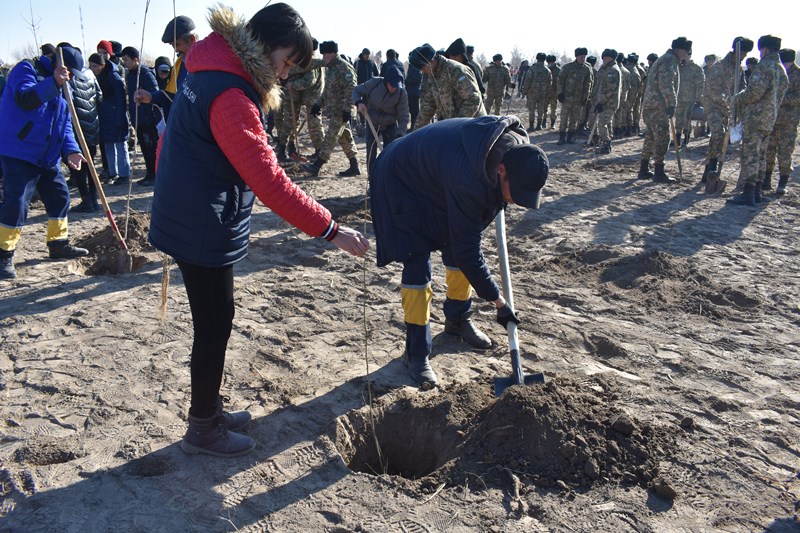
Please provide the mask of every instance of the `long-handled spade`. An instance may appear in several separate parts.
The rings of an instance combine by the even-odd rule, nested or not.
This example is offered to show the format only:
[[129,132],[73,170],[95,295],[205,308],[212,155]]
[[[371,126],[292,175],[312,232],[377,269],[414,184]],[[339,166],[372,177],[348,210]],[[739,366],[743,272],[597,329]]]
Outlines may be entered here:
[[[495,396],[499,397],[509,386],[522,384],[529,385],[537,383],[544,383],[545,379],[543,373],[525,374],[521,365],[516,324],[510,321],[507,328],[513,373],[511,377],[503,378],[495,377],[494,382]],[[500,261],[501,274],[504,297],[510,307],[514,310],[514,304],[506,242],[505,216],[502,208],[495,219],[498,252]]]
[[[73,132],[83,153],[91,177],[95,185],[100,200],[111,227],[121,248],[117,257],[117,273],[127,273],[132,271],[132,258],[125,240],[120,232],[110,208],[102,187],[99,177],[96,170],[78,119],[70,90],[69,83],[65,82],[62,86],[63,96],[67,103],[69,110],[73,127]],[[58,50],[59,66],[64,64],[62,49],[59,46]]]

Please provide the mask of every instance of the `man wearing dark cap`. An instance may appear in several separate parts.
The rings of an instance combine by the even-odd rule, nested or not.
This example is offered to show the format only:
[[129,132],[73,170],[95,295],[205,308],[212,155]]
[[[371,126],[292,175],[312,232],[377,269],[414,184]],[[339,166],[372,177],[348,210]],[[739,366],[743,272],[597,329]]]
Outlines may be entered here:
[[482,72],[480,66],[476,63],[470,60],[467,54],[467,47],[462,39],[458,37],[445,51],[445,57],[465,65],[472,69],[482,95],[486,92],[482,79]]
[[710,138],[708,146],[707,159],[702,181],[704,182],[710,178],[713,184],[707,185],[707,190],[721,190],[722,185],[717,185],[720,172],[720,161],[724,140],[728,131],[731,109],[730,102],[735,90],[734,80],[738,80],[738,88],[744,87],[744,78],[741,63],[752,49],[754,44],[752,40],[740,36],[733,39],[732,50],[722,59],[709,68],[706,76],[703,103],[706,120],[710,130]]
[[583,107],[589,99],[591,88],[591,68],[584,62],[588,52],[586,48],[579,47],[575,49],[575,59],[562,67],[557,80],[557,99],[561,104],[561,120],[559,128],[559,140],[557,144],[562,145],[566,143],[574,144],[577,127]]
[[[197,42],[198,37],[194,31],[195,25],[191,18],[184,16],[177,16],[168,23],[162,36],[162,42],[171,45],[176,52],[177,57],[169,72],[168,82],[163,90],[149,91],[141,89],[134,94],[138,102],[157,105],[164,114],[165,120],[168,115],[172,103],[188,72],[184,64],[184,58],[193,45]],[[165,125],[161,123],[161,129]]]
[[355,73],[350,63],[342,58],[339,54],[338,44],[333,41],[326,41],[319,44],[319,49],[322,54],[326,72],[323,92],[318,103],[311,108],[310,113],[318,116],[322,111],[325,116],[326,126],[324,139],[318,155],[313,161],[305,166],[305,170],[314,176],[318,176],[322,166],[328,162],[337,143],[341,146],[350,163],[350,167],[346,170],[339,173],[339,176],[354,176],[361,175],[357,157],[358,153],[350,126],[350,121],[352,117],[352,92],[356,84]]
[[[677,103],[677,93],[679,85],[679,63],[687,58],[691,46],[689,40],[684,37],[678,37],[672,41],[671,48],[658,58],[649,69],[647,85],[642,106],[643,117],[647,128],[643,145],[640,167],[638,175],[638,179],[650,179],[662,183],[674,183],[676,180],[666,174],[664,161],[670,142],[670,119],[674,116]],[[654,159],[655,173],[649,171],[649,160]]]
[[597,135],[599,140],[596,146],[596,153],[607,154],[611,152],[611,130],[614,115],[621,103],[621,73],[616,60],[617,54],[615,50],[607,48],[601,54],[602,65],[596,74],[592,100],[592,117],[595,119],[590,121],[597,124]]
[[[402,72],[396,67],[390,67],[386,72],[384,77],[372,78],[363,84],[355,86],[352,92],[353,102],[360,114],[368,115],[377,133],[381,136],[384,148],[398,137],[402,137],[406,133],[410,119],[407,96],[404,85],[404,78]],[[374,136],[371,128],[367,128],[365,138],[367,157],[367,167],[370,176],[377,153],[377,140]]]
[[558,91],[558,78],[560,74],[561,67],[557,63],[557,57],[551,54],[546,56],[547,67],[550,71],[552,76],[552,82],[547,97],[547,106],[549,110],[550,118],[550,129],[554,129],[557,113],[558,101],[557,97]]
[[538,209],[540,192],[546,181],[549,168],[548,158],[540,148],[530,143],[522,125],[516,117],[483,116],[478,118],[445,120],[417,130],[394,142],[378,156],[370,183],[372,217],[376,238],[378,266],[385,266],[394,261],[403,263],[401,290],[406,332],[404,359],[412,379],[425,391],[435,386],[438,380],[429,362],[432,346],[430,321],[431,285],[431,252],[441,249],[447,291],[444,307],[444,331],[478,348],[487,349],[493,342],[471,321],[473,288],[479,297],[494,304],[497,311],[497,321],[505,327],[511,321],[520,323],[502,296],[487,267],[481,249],[482,232],[508,203]]
[[409,55],[409,63],[420,70],[426,78],[421,97],[419,114],[414,126],[415,130],[429,124],[435,115],[440,120],[462,117],[466,118],[486,115],[478,85],[471,68],[436,53],[432,46],[427,43],[414,49]]
[[769,136],[774,129],[780,105],[788,86],[788,78],[778,53],[781,47],[781,38],[770,35],[765,35],[758,39],[757,45],[761,57],[744,89],[733,96],[732,105],[741,110],[743,128],[740,155],[740,172],[739,181],[743,186],[742,193],[728,201],[733,204],[752,206],[762,201],[762,189],[767,168],[767,148]]
[[781,102],[775,125],[769,139],[767,151],[767,167],[764,183],[762,190],[770,190],[768,184],[771,183],[771,175],[774,170],[776,155],[777,159],[780,178],[776,190],[777,195],[784,195],[792,169],[792,156],[796,146],[798,125],[800,124],[800,70],[795,62],[796,54],[793,49],[784,48],[779,51],[780,60],[786,70],[788,79],[788,87]]
[[398,59],[398,54],[396,50],[392,49],[388,49],[386,52],[386,61],[383,62],[380,67],[380,77],[385,77],[386,72],[389,68],[394,67],[398,68],[405,77],[405,71],[403,63]]
[[536,56],[536,61],[527,74],[523,85],[522,92],[526,99],[526,103],[529,114],[529,125],[528,132],[539,131],[545,127],[546,116],[547,96],[548,91],[552,84],[552,74],[545,64],[546,54],[539,52]]
[[[364,48],[356,61],[353,62],[353,67],[356,74],[356,84],[361,85],[373,77],[377,77],[379,73],[377,66],[371,58],[371,53],[368,48]],[[358,119],[358,126],[357,135],[361,137],[364,135],[365,127],[365,120],[363,116],[359,114]]]
[[494,54],[492,63],[487,66],[483,74],[482,78],[486,88],[486,101],[485,106],[487,112],[496,115],[500,115],[504,95],[507,88],[513,88],[510,71],[502,62],[503,58],[501,54]]
[[[128,108],[130,119],[136,130],[136,137],[142,153],[146,168],[145,177],[137,182],[140,186],[153,186],[155,182],[155,168],[158,139],[157,123],[160,119],[160,113],[153,109],[152,105],[137,100],[135,95],[137,91],[137,80],[139,89],[151,93],[156,92],[158,88],[155,76],[151,68],[141,65],[138,50],[131,46],[123,48],[120,54],[121,60],[127,70],[126,85],[128,96]],[[119,184],[125,183],[120,179],[114,183]]]

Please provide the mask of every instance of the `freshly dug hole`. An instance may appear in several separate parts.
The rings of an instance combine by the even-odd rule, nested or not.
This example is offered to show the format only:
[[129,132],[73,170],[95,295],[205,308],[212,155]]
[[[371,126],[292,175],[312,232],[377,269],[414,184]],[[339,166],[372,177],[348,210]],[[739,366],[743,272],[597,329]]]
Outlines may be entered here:
[[[119,258],[126,254],[120,246],[111,226],[107,223],[100,231],[77,242],[77,246],[89,249],[89,256],[76,260],[76,264],[79,270],[88,275],[111,275],[124,273],[124,263]],[[147,214],[131,212],[128,226],[126,243],[128,247],[128,253],[132,259],[132,271],[140,270],[150,259],[144,254],[156,251],[147,240],[150,220]],[[115,219],[121,234],[125,236],[125,228],[126,218],[122,216]]]

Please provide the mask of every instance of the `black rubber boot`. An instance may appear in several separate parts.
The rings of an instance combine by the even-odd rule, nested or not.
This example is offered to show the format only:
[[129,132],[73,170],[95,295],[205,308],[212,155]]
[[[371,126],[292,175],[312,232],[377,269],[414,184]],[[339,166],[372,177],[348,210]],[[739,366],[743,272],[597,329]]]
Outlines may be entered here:
[[87,256],[89,252],[87,249],[76,247],[70,244],[68,240],[64,239],[56,240],[47,243],[49,251],[49,255],[50,259],[70,259]]
[[247,411],[240,411],[228,412],[224,410],[224,402],[229,399],[220,395],[217,402],[216,416],[221,417],[222,422],[228,430],[235,431],[244,427],[249,423],[252,418],[250,413]]
[[728,203],[736,205],[741,205],[754,207],[756,205],[755,198],[755,185],[750,183],[746,183],[741,193],[738,195],[729,199],[728,198]]
[[12,279],[16,278],[16,273],[15,269],[13,265],[13,260],[14,250],[8,251],[0,249],[0,279]]
[[653,179],[654,175],[652,171],[649,170],[649,160],[643,158],[640,162],[640,167],[639,172],[637,176],[638,179]]
[[361,174],[359,166],[358,161],[355,157],[349,159],[350,166],[347,170],[337,173],[341,177],[346,177],[357,176]]
[[665,164],[663,163],[659,164],[657,163],[654,165],[655,171],[653,178],[655,182],[672,184],[678,181],[669,176],[665,172]]
[[612,150],[612,144],[610,140],[607,140],[609,141],[605,141],[601,146],[600,145],[599,152],[601,155],[610,154]]
[[310,163],[303,165],[303,169],[312,176],[319,176],[320,171],[325,162],[321,157],[317,157]]
[[763,182],[760,181],[756,183],[754,190],[754,200],[756,204],[761,203],[764,201],[762,193]]
[[492,346],[492,341],[482,332],[477,328],[471,319],[472,312],[463,314],[460,321],[453,320],[445,318],[445,333],[458,336],[464,341],[473,346],[482,349],[486,349]]
[[221,417],[215,415],[209,418],[196,418],[189,415],[189,427],[181,443],[181,448],[188,454],[205,454],[222,457],[235,457],[247,454],[255,448],[255,441],[248,436],[229,431]]
[[762,185],[761,190],[766,191],[768,191],[772,189],[772,183],[771,178],[772,172],[770,171],[766,171],[764,179]]
[[276,157],[279,163],[285,163],[290,161],[286,151],[286,145],[280,142],[279,141],[275,148]]
[[408,351],[405,351],[401,357],[408,370],[409,375],[415,383],[417,383],[422,390],[429,390],[437,386],[437,377],[429,363],[428,355],[422,356],[416,356],[412,358],[409,357]]
[[789,176],[780,176],[777,188],[776,189],[776,195],[781,196],[785,194],[786,190],[788,184]]
[[556,144],[559,145],[564,145],[566,142],[566,132],[559,132],[559,139]]
[[569,144],[576,144],[575,135],[575,131],[571,131],[567,133],[566,143]]

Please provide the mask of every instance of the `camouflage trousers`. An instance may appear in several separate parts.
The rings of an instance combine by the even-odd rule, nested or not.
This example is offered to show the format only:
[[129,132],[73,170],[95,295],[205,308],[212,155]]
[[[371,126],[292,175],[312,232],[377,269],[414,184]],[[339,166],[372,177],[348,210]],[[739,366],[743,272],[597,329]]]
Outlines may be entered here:
[[663,164],[670,142],[670,130],[669,119],[664,108],[660,107],[654,108],[644,108],[642,111],[643,118],[647,127],[644,140],[642,152],[642,159],[648,159],[653,158],[655,164]]
[[729,114],[728,109],[719,107],[705,107],[706,121],[710,129],[711,134],[708,149],[708,159],[720,159],[722,152],[722,148],[725,136],[728,128]]
[[613,126],[614,117],[616,112],[608,107],[608,109],[604,108],[604,110],[596,115],[597,127],[597,134],[602,144],[610,140]]
[[537,123],[535,119],[538,117],[538,121],[544,121],[546,118],[547,105],[546,94],[542,93],[536,94],[535,92],[528,95],[526,103],[529,114],[531,127],[535,127]]
[[635,129],[637,123],[635,120],[635,114],[634,110],[636,103],[636,94],[628,99],[625,103],[625,126]]
[[500,115],[502,108],[504,93],[503,91],[496,91],[487,89],[485,105],[486,110],[491,114],[496,115]]
[[638,93],[634,101],[633,108],[632,113],[633,111],[633,122],[632,124],[634,128],[638,128],[640,123],[641,115],[641,111],[642,93]]
[[325,161],[329,161],[332,153],[337,143],[341,146],[346,156],[350,159],[357,157],[357,150],[351,130],[349,121],[343,121],[341,115],[325,116],[326,123],[326,133],[320,151],[320,158]]
[[694,106],[694,102],[678,102],[676,109],[675,115],[676,131],[677,133],[689,131],[691,130],[691,116]]
[[745,122],[742,135],[742,139],[740,153],[740,175],[739,179],[740,183],[753,184],[763,181],[766,169],[766,156],[768,139],[771,132],[768,130],[764,130]]
[[546,109],[545,114],[549,113],[552,125],[554,124],[556,119],[558,102],[556,94],[546,96]]
[[774,169],[777,156],[779,176],[790,176],[793,170],[792,163],[792,156],[796,145],[798,125],[800,122],[800,116],[788,118],[788,120],[781,118],[776,122],[775,127],[769,137],[766,158],[766,170],[771,173]]
[[569,100],[569,99],[562,103],[560,124],[559,129],[559,133],[572,132],[576,132],[578,121],[580,120],[582,110],[585,103],[580,100]]
[[310,139],[315,150],[319,150],[323,143],[324,135],[321,118],[310,113],[311,107],[316,103],[317,99],[304,93],[293,93],[291,99],[289,94],[285,95],[281,107],[283,118],[279,135],[279,139],[287,144],[297,144],[297,140],[295,136],[295,127],[299,129],[302,125],[300,121],[301,108],[304,104],[306,107],[306,119]]
[[615,112],[612,118],[613,128],[615,129],[624,128],[627,122],[627,118],[624,106],[626,102],[622,101],[619,108]]

